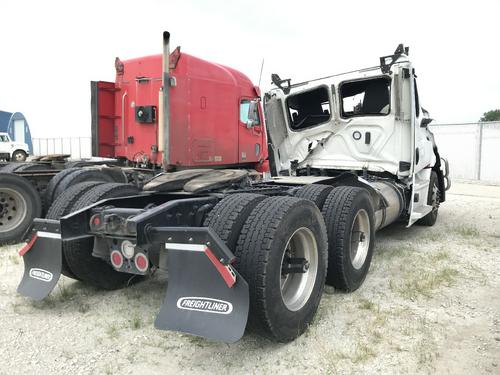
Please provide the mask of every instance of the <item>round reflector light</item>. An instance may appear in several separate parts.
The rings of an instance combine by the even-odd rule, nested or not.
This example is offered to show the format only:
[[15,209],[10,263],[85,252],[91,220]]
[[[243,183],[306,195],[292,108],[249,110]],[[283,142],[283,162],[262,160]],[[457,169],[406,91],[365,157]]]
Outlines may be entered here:
[[123,257],[121,253],[119,251],[115,250],[111,252],[111,261],[112,265],[116,268],[121,268],[123,264]]

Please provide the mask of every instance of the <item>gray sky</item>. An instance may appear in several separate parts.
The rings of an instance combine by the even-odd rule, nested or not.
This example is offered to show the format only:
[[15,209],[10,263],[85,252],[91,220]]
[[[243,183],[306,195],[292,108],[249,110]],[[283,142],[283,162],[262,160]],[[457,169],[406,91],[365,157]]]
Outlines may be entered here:
[[85,136],[90,134],[90,80],[114,80],[114,58],[118,56],[123,59],[161,53],[162,30],[170,30],[172,44],[193,55],[233,67],[246,74],[257,84],[262,57],[265,61],[261,87],[264,91],[270,87],[270,74],[277,72],[282,77],[297,81],[369,66],[377,65],[379,56],[392,53],[400,42],[410,46],[410,56],[416,67],[422,104],[438,122],[462,122],[478,120],[484,111],[500,107],[500,76],[498,66],[500,60],[498,15],[500,11],[500,2],[496,1],[280,1],[203,1],[199,0],[167,1],[35,1],[9,0],[0,2],[0,48],[0,110],[23,112],[27,116],[33,135],[37,137],[60,136]]

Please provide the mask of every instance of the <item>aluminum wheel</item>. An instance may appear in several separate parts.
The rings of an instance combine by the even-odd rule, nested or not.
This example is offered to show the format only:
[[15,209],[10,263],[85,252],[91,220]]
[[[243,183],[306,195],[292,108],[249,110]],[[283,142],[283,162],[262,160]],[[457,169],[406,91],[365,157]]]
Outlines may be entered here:
[[306,304],[310,297],[316,281],[318,266],[318,249],[316,239],[311,230],[305,227],[301,227],[294,232],[288,241],[282,258],[281,267],[281,279],[280,283],[282,300],[287,308],[291,311],[298,311]]
[[358,270],[362,268],[365,262],[368,252],[370,244],[370,223],[369,216],[366,210],[360,209],[357,213],[352,225],[351,230],[350,255],[351,263],[354,268]]
[[0,188],[0,232],[6,232],[15,228],[25,219],[27,212],[27,204],[25,198],[18,192],[9,188]]

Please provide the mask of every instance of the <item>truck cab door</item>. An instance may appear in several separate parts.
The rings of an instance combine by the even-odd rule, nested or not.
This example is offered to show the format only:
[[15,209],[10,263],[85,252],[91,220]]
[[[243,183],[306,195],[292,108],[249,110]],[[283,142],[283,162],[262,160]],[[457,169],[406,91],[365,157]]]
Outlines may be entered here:
[[9,156],[12,151],[11,144],[9,139],[7,135],[0,135],[0,153],[9,153]]
[[406,80],[409,91],[410,107],[411,145],[412,153],[410,171],[412,190],[410,205],[408,227],[432,211],[432,206],[428,204],[429,185],[432,168],[436,162],[433,150],[433,144],[426,127],[421,127],[423,116],[423,112],[420,106],[414,69],[410,65],[409,69],[406,73]]
[[256,98],[244,98],[246,97],[240,99],[239,110],[238,143],[238,164],[255,163],[263,159],[262,158],[263,150],[265,146],[265,141],[264,126],[262,118],[262,113],[260,103],[260,99]]

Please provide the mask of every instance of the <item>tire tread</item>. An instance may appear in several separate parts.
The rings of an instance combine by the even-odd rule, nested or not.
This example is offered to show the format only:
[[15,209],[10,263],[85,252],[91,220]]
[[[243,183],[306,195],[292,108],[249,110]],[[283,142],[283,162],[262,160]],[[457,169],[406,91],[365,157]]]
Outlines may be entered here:
[[50,207],[55,198],[55,192],[57,188],[64,178],[69,175],[79,170],[78,168],[69,168],[60,171],[50,180],[45,191],[44,198],[45,207]]
[[212,210],[205,219],[204,226],[212,228],[227,245],[230,250],[234,252],[239,234],[247,218],[258,203],[267,198],[266,196],[252,193],[240,193],[230,195],[221,200]]
[[314,202],[320,210],[321,210],[329,194],[333,190],[333,186],[328,185],[316,184],[311,184],[303,187],[296,192],[294,196],[300,198],[306,199]]
[[[78,241],[74,241],[63,246],[64,255],[71,270],[80,280],[95,287],[100,289],[111,290],[121,288],[129,284],[142,280],[143,277],[115,271],[108,263],[101,259],[95,258],[91,255],[93,244],[93,239],[86,239]],[[78,210],[104,199],[136,194],[138,193],[138,189],[130,184],[110,183],[105,183],[93,187],[82,195],[74,204],[70,210],[74,211]]]

